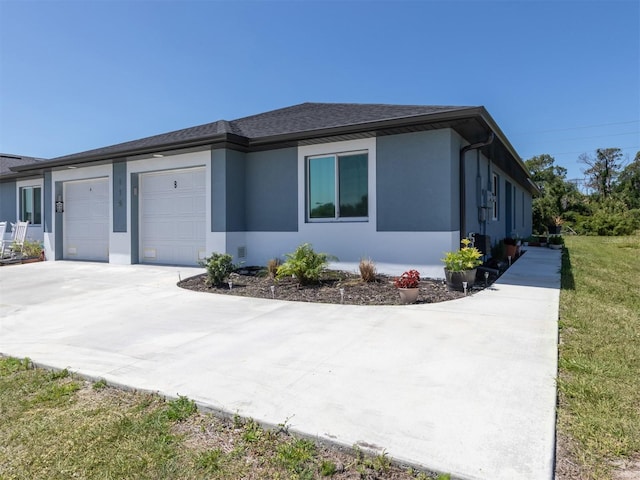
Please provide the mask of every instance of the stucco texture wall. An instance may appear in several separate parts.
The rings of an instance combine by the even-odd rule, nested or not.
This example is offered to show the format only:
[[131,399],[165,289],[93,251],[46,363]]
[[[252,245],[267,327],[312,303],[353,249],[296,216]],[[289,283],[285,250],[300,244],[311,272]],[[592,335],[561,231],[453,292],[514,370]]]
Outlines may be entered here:
[[297,148],[288,148],[261,152],[249,153],[246,157],[246,231],[279,232],[296,231],[298,227],[298,216],[297,205],[298,195]]
[[447,129],[378,137],[377,142],[377,170],[376,174],[377,196],[377,231],[434,232],[452,231],[459,228],[457,221],[459,204],[458,189],[452,188],[453,180],[457,181],[457,157],[452,159],[452,132]]

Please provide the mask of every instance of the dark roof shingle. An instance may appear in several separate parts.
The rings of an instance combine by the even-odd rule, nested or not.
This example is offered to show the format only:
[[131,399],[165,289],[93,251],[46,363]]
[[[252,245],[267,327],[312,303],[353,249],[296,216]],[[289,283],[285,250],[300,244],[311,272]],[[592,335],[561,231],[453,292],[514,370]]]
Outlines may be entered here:
[[317,103],[304,103],[230,121],[223,120],[131,141],[96,149],[55,158],[51,161],[68,161],[112,155],[116,156],[149,148],[161,148],[185,142],[201,140],[214,140],[227,134],[232,134],[250,140],[273,136],[308,132],[330,128],[335,128],[438,113],[464,110],[472,107],[391,105],[379,104]]
[[18,155],[4,154],[0,153],[0,176],[13,173],[11,170],[12,167],[21,166],[31,164],[40,161],[44,161],[45,159],[33,157],[23,156]]
[[242,135],[249,138],[257,138],[348,126],[398,119],[464,109],[470,107],[436,106],[422,106],[371,104],[327,103],[305,103],[238,119],[231,122],[235,129]]

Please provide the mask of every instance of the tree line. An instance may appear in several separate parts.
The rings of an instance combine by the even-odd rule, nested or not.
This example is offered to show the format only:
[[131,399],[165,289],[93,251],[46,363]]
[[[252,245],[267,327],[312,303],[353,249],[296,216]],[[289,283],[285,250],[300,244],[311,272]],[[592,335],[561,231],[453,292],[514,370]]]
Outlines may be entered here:
[[564,224],[579,234],[592,235],[630,235],[640,230],[640,150],[636,154],[634,160],[625,165],[623,153],[619,148],[596,149],[595,155],[584,153],[578,159],[584,166],[586,192],[581,192],[577,184],[566,179],[567,170],[555,164],[555,159],[547,154],[535,156],[525,161],[534,182],[541,188],[541,195],[533,199],[533,233],[544,234],[551,225]]

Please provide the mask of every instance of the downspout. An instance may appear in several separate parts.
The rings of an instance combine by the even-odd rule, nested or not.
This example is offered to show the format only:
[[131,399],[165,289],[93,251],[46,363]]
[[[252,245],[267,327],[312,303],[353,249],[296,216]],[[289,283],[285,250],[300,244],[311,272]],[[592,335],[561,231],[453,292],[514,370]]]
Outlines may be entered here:
[[463,147],[460,151],[459,162],[459,178],[460,200],[460,241],[466,237],[466,187],[465,164],[465,156],[466,152],[487,146],[493,143],[495,136],[492,131],[486,141],[477,143]]

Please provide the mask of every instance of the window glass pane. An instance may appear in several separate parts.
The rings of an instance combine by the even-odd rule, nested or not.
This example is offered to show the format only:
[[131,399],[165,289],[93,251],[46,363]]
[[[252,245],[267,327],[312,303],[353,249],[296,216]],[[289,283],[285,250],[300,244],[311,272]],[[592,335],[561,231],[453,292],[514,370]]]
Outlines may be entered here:
[[309,159],[309,212],[310,218],[335,218],[335,158],[334,156]]
[[32,215],[33,211],[32,192],[32,187],[26,187],[22,188],[21,203],[21,221],[28,221],[33,224],[33,219]]
[[33,192],[33,199],[34,219],[33,223],[37,225],[41,224],[41,187],[34,187]]
[[364,217],[368,216],[368,154],[362,154],[343,156],[339,157],[339,187],[340,217]]

